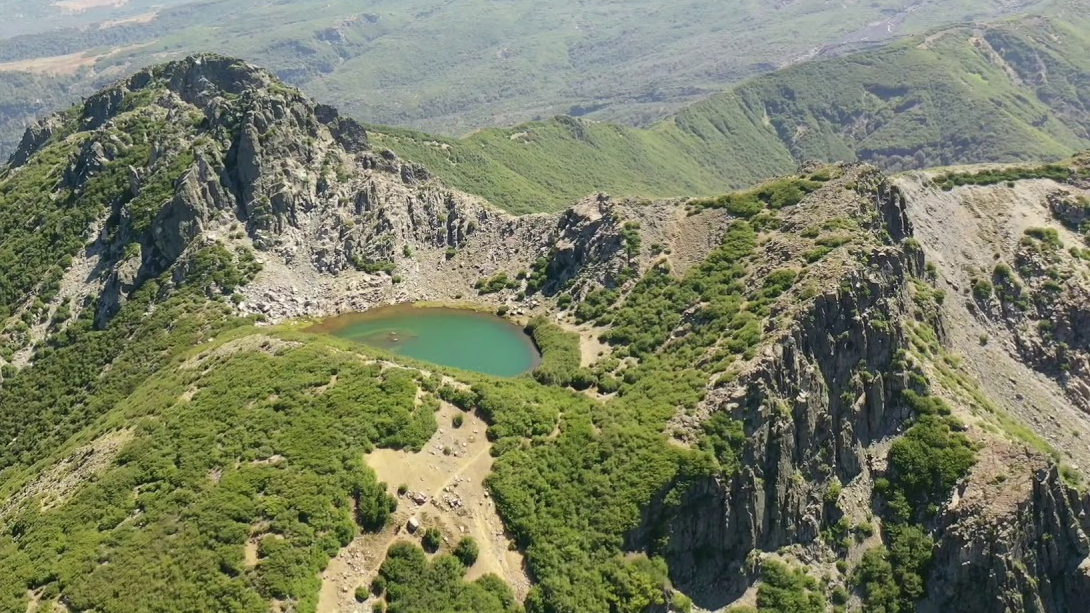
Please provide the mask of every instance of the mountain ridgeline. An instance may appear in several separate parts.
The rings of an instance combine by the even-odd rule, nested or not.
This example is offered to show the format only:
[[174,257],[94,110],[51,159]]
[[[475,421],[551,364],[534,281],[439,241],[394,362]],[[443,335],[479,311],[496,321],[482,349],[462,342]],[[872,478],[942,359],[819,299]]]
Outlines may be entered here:
[[838,54],[966,20],[989,20],[1045,6],[1050,0],[872,0],[866,3],[742,2],[725,12],[715,0],[639,0],[610,4],[565,0],[543,3],[530,0],[464,0],[456,5],[440,0],[373,0],[363,9],[356,0],[124,0],[1,0],[0,12],[10,17],[0,24],[0,155],[8,155],[26,126],[38,117],[66,106],[143,67],[200,52],[213,51],[259,63],[287,82],[357,118],[449,134],[463,134],[479,127],[511,124],[563,112],[600,120],[647,123],[737,82],[819,53]]
[[[141,71],[28,131],[0,180],[0,611],[329,611],[510,613],[931,611],[1068,613],[1090,600],[1090,497],[1082,491],[1090,432],[1090,340],[1085,336],[1090,272],[1090,163],[1083,155],[1052,164],[888,175],[872,164],[794,164],[783,140],[785,172],[732,193],[652,199],[589,195],[564,210],[518,217],[444,181],[441,160],[404,160],[391,132],[371,131],[240,60],[205,54]],[[533,373],[505,379],[419,362],[303,329],[315,317],[420,300],[486,308],[524,323],[543,355]],[[590,137],[609,126],[557,122]],[[670,140],[680,118],[646,133]],[[830,128],[823,148],[845,137]],[[888,53],[932,53],[909,45]],[[953,44],[956,31],[928,44]]]
[[860,160],[893,171],[969,163],[1029,161],[1062,158],[1090,145],[1090,106],[1085,95],[1090,64],[1090,38],[1085,13],[1058,5],[1051,16],[1032,16],[994,23],[947,28],[880,48],[836,58],[807,62],[752,79],[723,94],[704,99],[644,130],[565,117],[503,129],[486,129],[459,140],[374,127],[377,142],[423,164],[454,185],[516,212],[561,208],[586,193],[597,191],[659,197],[679,194],[706,195],[749,185],[769,175],[788,172],[803,160]]

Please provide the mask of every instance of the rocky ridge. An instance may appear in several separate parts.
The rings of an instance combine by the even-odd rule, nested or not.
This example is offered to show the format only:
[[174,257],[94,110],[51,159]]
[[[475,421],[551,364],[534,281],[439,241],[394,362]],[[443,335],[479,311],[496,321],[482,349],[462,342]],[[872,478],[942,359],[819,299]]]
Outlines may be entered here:
[[[1003,430],[1010,413],[1055,445],[1055,458],[1084,464],[1086,420],[1071,411],[1085,401],[1085,259],[1074,249],[1085,215],[1078,198],[1086,186],[1021,181],[1012,187],[958,188],[946,197],[924,177],[886,178],[871,167],[848,164],[798,205],[782,211],[761,246],[756,279],[787,265],[806,270],[805,282],[772,314],[761,349],[728,377],[712,378],[705,401],[673,418],[669,430],[679,445],[696,446],[705,423],[722,412],[743,423],[746,436],[739,472],[684,485],[681,500],[652,499],[628,539],[628,549],[642,552],[660,541],[676,587],[709,610],[746,598],[757,578],[755,558],[779,556],[829,573],[837,584],[848,585],[848,575],[834,568],[840,556],[854,562],[880,537],[859,540],[841,556],[827,530],[841,521],[882,524],[874,483],[886,473],[886,453],[912,418],[902,394],[918,387],[912,375],[930,375],[980,450],[980,459],[926,527],[937,545],[922,608],[939,611],[1075,611],[1090,593],[1088,499],[1066,483],[1054,461]],[[733,217],[726,210],[678,201],[645,202],[594,195],[561,214],[514,217],[432,179],[425,169],[369,146],[365,129],[243,63],[214,56],[199,56],[142,72],[91,98],[77,112],[48,119],[29,131],[9,165],[16,174],[41,150],[61,146],[67,151],[58,185],[78,195],[120,164],[125,188],[102,209],[84,248],[66,271],[45,318],[51,321],[69,301],[94,310],[100,326],[108,322],[134,292],[166,271],[179,284],[210,245],[220,247],[236,261],[261,265],[233,294],[236,309],[274,322],[404,301],[464,299],[559,317],[555,296],[567,292],[576,303],[603,286],[629,291],[634,281],[623,272],[634,263],[639,272],[666,261],[678,275],[706,258]],[[1001,232],[1019,289],[999,296],[964,296],[981,272],[951,253],[940,223],[919,212],[933,206],[957,206],[1004,191],[1039,208]],[[942,378],[949,355],[919,349],[921,330],[932,330],[942,345],[963,352],[996,406],[990,413],[966,398],[967,390]],[[1016,395],[996,394],[983,371],[1000,342],[1008,361],[1030,364],[1044,379],[1027,386],[1038,406],[1029,411]],[[853,237],[830,255],[802,265],[815,243],[798,238],[811,228]],[[21,348],[16,364],[28,363],[33,345],[59,329],[42,324],[14,335]],[[969,353],[965,335],[982,325],[997,337]],[[1033,417],[1056,407],[1067,434]],[[502,274],[507,279],[495,293],[479,294],[478,284]],[[1038,224],[1054,228],[1065,249],[1056,249],[1050,233],[1024,233]],[[1016,210],[1009,199],[992,203],[1004,221]],[[932,281],[960,300],[935,298]],[[635,230],[642,239],[634,253],[628,235]],[[529,290],[530,275],[539,282],[540,296]]]

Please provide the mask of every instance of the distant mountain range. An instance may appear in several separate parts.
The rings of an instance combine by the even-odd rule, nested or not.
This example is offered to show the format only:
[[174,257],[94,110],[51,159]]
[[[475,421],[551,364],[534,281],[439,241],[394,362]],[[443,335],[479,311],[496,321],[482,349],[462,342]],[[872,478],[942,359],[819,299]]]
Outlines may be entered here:
[[747,78],[815,57],[835,55],[966,20],[986,20],[1040,8],[1041,0],[872,0],[868,2],[746,1],[724,4],[713,0],[598,2],[554,2],[470,0],[454,3],[437,0],[261,0],[0,0],[0,134],[0,155],[14,147],[24,127],[36,117],[66,106],[140,67],[197,52],[223,52],[267,67],[282,79],[364,121],[459,135],[481,128],[567,114],[642,126]]
[[444,138],[400,129],[372,128],[375,141],[425,165],[457,187],[518,212],[560,208],[588,192],[603,191],[631,195],[709,194],[748,185],[770,174],[789,172],[802,160],[860,160],[894,171],[964,163],[1058,159],[1090,145],[1090,29],[1084,12],[1061,4],[1048,16],[1031,16],[985,24],[946,28],[879,48],[832,59],[807,62],[747,81],[725,93],[704,99],[645,129],[561,117],[502,129],[485,129],[463,139]]

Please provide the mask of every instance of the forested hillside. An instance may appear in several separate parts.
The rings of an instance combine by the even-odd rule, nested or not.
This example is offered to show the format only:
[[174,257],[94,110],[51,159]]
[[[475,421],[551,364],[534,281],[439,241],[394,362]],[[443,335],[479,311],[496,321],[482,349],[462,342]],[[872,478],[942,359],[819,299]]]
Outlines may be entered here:
[[[708,0],[559,2],[473,0],[453,3],[430,0],[376,0],[362,5],[355,0],[190,0],[107,2],[100,0],[11,0],[1,3],[0,98],[9,109],[0,114],[0,154],[10,150],[28,122],[145,65],[201,51],[229,54],[266,66],[282,78],[363,121],[409,126],[457,136],[477,128],[568,114],[643,124],[748,77],[817,55],[836,54],[949,23],[991,18],[1038,7],[1041,0],[882,0],[848,3],[739,1],[724,11],[722,3]],[[33,78],[33,90],[16,86]]]
[[[1090,597],[1084,561],[1090,528],[1090,497],[1080,490],[1089,460],[1090,340],[1086,336],[1090,167],[1085,156],[1054,164],[890,178],[871,165],[816,164],[716,197],[646,200],[593,196],[562,212],[516,217],[432,179],[422,167],[381,150],[358,124],[240,60],[203,54],[139,72],[41,124],[0,178],[0,611],[386,611],[390,613],[689,613],[699,609],[767,613],[864,611],[1071,612]],[[429,363],[310,331],[312,320],[347,310],[425,300],[489,310],[524,325],[542,359],[530,372],[504,379]]]
[[770,174],[788,172],[802,160],[861,160],[893,171],[974,162],[1058,159],[1090,144],[1090,32],[1085,14],[1060,6],[1050,18],[1032,17],[973,27],[948,28],[876,50],[802,64],[747,81],[724,94],[705,99],[645,130],[562,117],[505,129],[485,129],[461,140],[375,127],[375,140],[412,159],[418,160],[458,187],[518,212],[560,208],[587,193],[599,191],[651,197],[685,193],[706,195],[748,184]]

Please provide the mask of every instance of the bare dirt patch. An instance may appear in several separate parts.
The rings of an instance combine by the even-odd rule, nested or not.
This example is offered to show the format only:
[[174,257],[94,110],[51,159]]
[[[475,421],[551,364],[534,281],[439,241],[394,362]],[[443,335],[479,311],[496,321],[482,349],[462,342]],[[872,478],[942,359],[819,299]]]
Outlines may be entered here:
[[581,367],[590,367],[611,353],[612,347],[598,338],[609,328],[605,327],[595,327],[591,325],[579,325],[561,320],[557,322],[567,331],[579,335],[580,361]]
[[244,558],[245,564],[248,568],[252,568],[257,565],[259,560],[258,556],[259,540],[256,538],[252,537],[248,539],[244,548]]
[[65,11],[76,13],[97,8],[118,8],[128,3],[129,0],[57,0],[52,4]]
[[[82,68],[91,68],[100,60],[127,51],[139,48],[152,43],[147,42],[116,48],[106,53],[94,54],[89,51],[82,51],[69,54],[34,58],[0,63],[0,72],[27,72],[57,76],[63,76],[77,74]],[[129,20],[121,20],[112,24],[133,23]],[[141,21],[135,23],[145,23]]]
[[144,24],[154,21],[159,15],[159,11],[153,11],[144,13],[121,19],[105,21],[98,25],[101,28],[106,28],[123,25]]
[[85,51],[70,54],[37,58],[0,63],[0,72],[29,72],[59,76],[76,74],[81,68],[92,66],[100,56],[90,54]]
[[[362,534],[336,556],[322,574],[323,582],[319,598],[318,612],[369,610],[354,599],[355,588],[370,584],[382,562],[388,547],[398,540],[418,540],[425,526],[437,526],[444,535],[444,546],[439,550],[449,552],[463,535],[475,538],[480,548],[479,560],[467,571],[467,579],[472,580],[489,573],[502,577],[520,598],[524,598],[530,584],[524,568],[523,558],[506,534],[493,502],[483,483],[492,468],[491,444],[485,436],[486,424],[478,416],[464,413],[448,403],[443,403],[435,416],[440,428],[420,453],[383,449],[376,450],[366,456],[367,463],[393,491],[404,484],[408,492],[399,498],[399,507],[384,530],[377,534]],[[405,525],[411,517],[417,518],[423,526],[412,535]],[[463,414],[464,424],[459,428],[452,428],[453,416]]]

